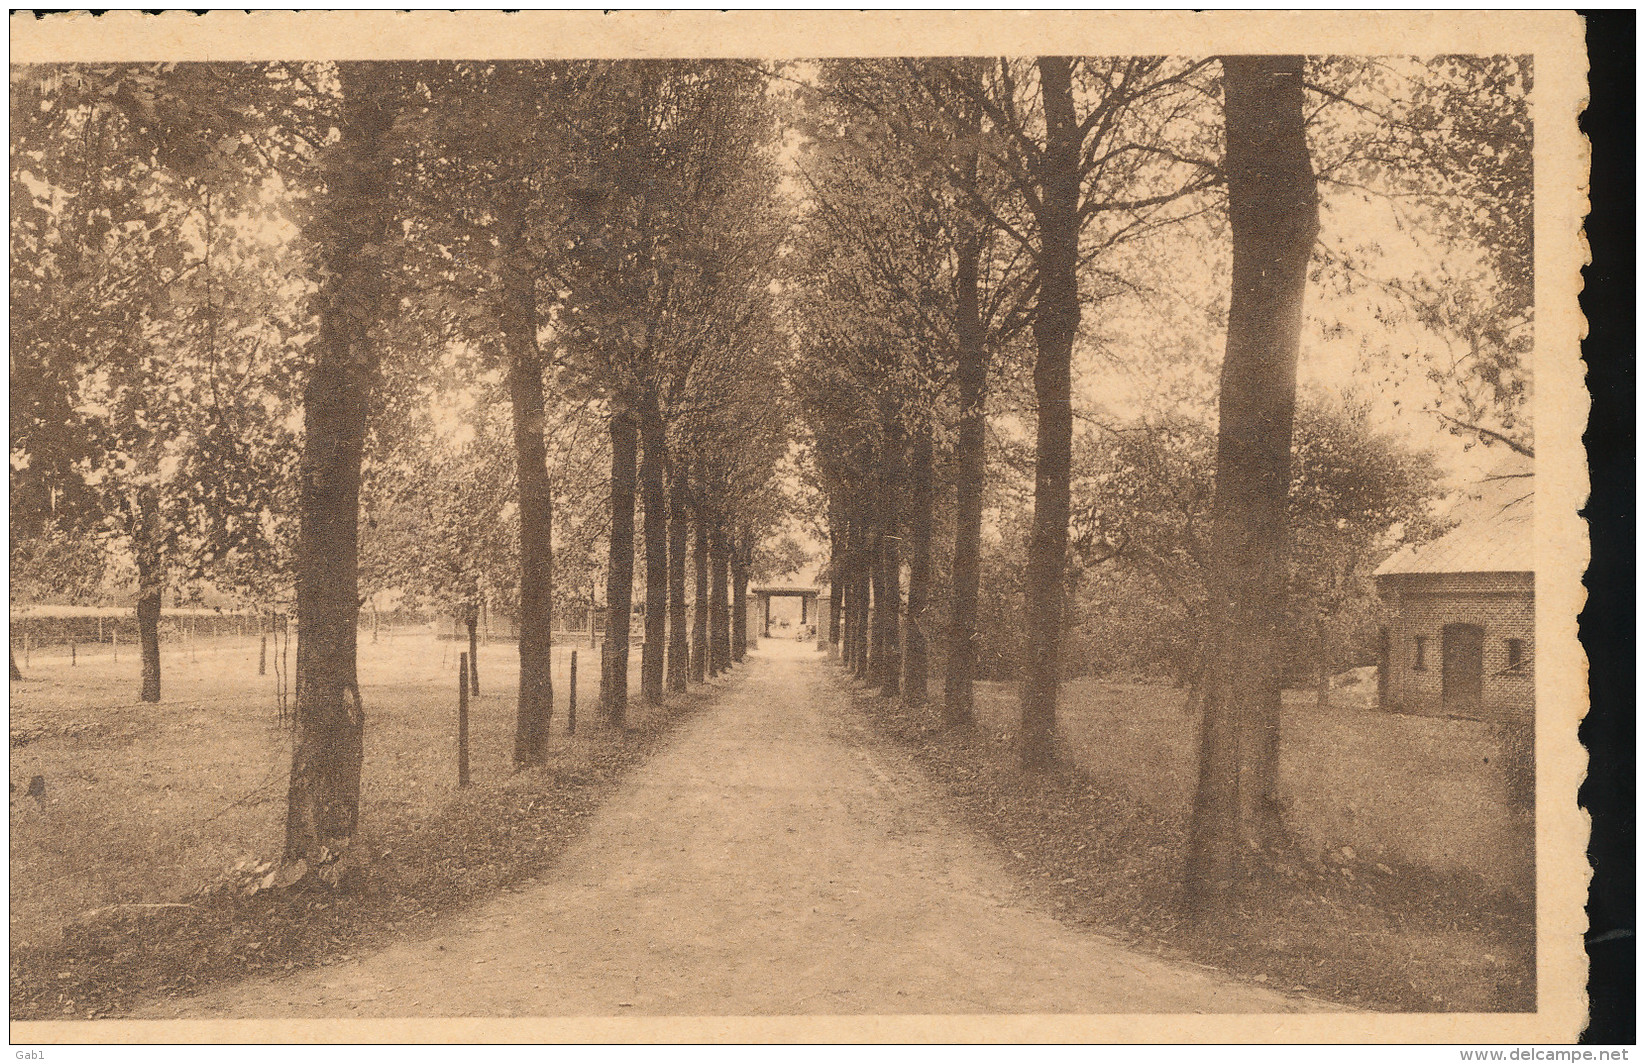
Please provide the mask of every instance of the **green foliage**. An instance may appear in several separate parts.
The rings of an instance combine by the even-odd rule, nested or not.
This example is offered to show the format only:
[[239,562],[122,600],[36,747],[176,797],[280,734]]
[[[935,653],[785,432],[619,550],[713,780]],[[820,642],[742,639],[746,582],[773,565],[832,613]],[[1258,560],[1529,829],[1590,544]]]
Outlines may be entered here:
[[[393,433],[375,437],[365,470],[360,519],[361,595],[397,594],[403,607],[426,614],[457,615],[483,597],[492,608],[511,614],[518,602],[519,542],[511,425],[499,381],[481,382],[459,393],[432,391],[406,406],[405,418]],[[608,464],[603,419],[591,403],[552,406],[544,434],[551,440],[547,463],[555,495],[555,611],[587,604],[609,518],[604,496],[603,469]]]
[[102,533],[156,558],[183,584],[209,579],[236,591],[276,574],[295,452],[290,395],[283,386],[301,360],[303,280],[291,276],[280,220],[255,192],[257,183],[235,164],[240,142],[213,166],[173,167],[201,151],[181,146],[181,118],[166,108],[193,95],[204,72],[112,67],[93,70],[36,70],[15,76],[14,117],[20,122],[13,159],[13,380],[23,386],[13,417],[12,488],[24,505],[13,516],[14,546],[28,552],[29,536],[48,536],[48,525]]
[[13,535],[10,564],[11,596],[13,602],[63,602],[71,604],[96,604],[106,591],[110,565],[104,545],[94,538],[63,530],[48,524],[25,536]]
[[[1044,123],[1031,59],[830,60],[785,97],[756,65],[718,61],[390,63],[372,73],[403,104],[390,138],[392,239],[361,253],[391,265],[393,311],[370,329],[377,384],[361,528],[363,594],[395,590],[440,609],[483,592],[503,606],[515,592],[511,461],[503,407],[504,276],[529,272],[550,400],[546,425],[563,598],[578,602],[599,571],[605,528],[603,420],[614,410],[654,403],[665,425],[669,467],[707,514],[733,518],[736,539],[760,567],[788,567],[795,544],[765,536],[811,505],[843,513],[871,491],[889,429],[930,426],[942,471],[955,422],[956,249],[978,242],[993,421],[996,614],[1010,614],[1015,513],[1028,489],[1025,335],[1035,290],[1033,168]],[[338,74],[328,63],[30,66],[13,70],[11,529],[19,592],[84,598],[129,560],[134,534],[154,540],[174,583],[209,581],[251,599],[285,595],[292,549],[298,392],[325,267],[302,238],[317,195],[342,178],[325,151],[341,113]],[[1328,201],[1387,203],[1395,234],[1358,229],[1344,206],[1316,267],[1340,300],[1321,313],[1322,336],[1374,347],[1376,331],[1412,326],[1450,349],[1414,355],[1452,425],[1527,448],[1531,306],[1529,59],[1454,57],[1314,60],[1311,144]],[[1196,240],[1219,240],[1217,64],[1193,60],[1091,58],[1074,63],[1075,94],[1093,121],[1082,205],[1083,297],[1117,312],[1086,316],[1086,351],[1138,367],[1199,357],[1194,335],[1218,330],[1224,289],[1157,251],[1190,224]],[[1176,413],[1119,424],[1079,456],[1073,533],[1082,595],[1140,626],[1157,638],[1190,629],[1209,486],[1208,438],[1197,420],[1215,375],[1201,357],[1185,380],[1158,382],[1158,405]],[[1339,648],[1356,640],[1331,628],[1365,602],[1361,569],[1386,543],[1351,539],[1353,529],[1422,529],[1422,516],[1396,503],[1429,490],[1391,446],[1346,435],[1335,415],[1305,415],[1300,427],[1293,550],[1304,573],[1294,625]],[[779,119],[801,138],[792,166],[782,158]],[[1216,283],[1221,261],[1191,264]],[[149,498],[157,523],[138,527]]]
[[793,536],[784,534],[774,540],[767,540],[753,551],[750,567],[751,578],[757,581],[776,581],[800,572],[811,560],[810,552]]
[[560,361],[607,400],[636,407],[651,397],[678,402],[698,362],[726,356],[726,347],[740,341],[738,326],[761,312],[759,294],[770,281],[776,236],[775,173],[771,147],[774,130],[760,75],[740,64],[668,62],[603,64],[586,94],[582,139],[561,191],[566,207],[564,247],[553,273],[560,297],[556,321]]
[[[1530,453],[1530,360],[1533,344],[1533,185],[1530,57],[1529,56],[1343,57],[1315,60],[1307,75],[1320,103],[1312,117],[1310,138],[1326,200],[1326,233],[1316,277],[1375,305],[1378,324],[1391,330],[1409,322],[1438,338],[1442,350],[1425,358],[1420,372],[1436,389],[1430,412],[1458,434]],[[1330,230],[1333,197],[1345,211],[1354,198],[1381,205],[1390,224],[1376,233]]]
[[[1198,671],[1213,495],[1215,432],[1205,424],[1184,418],[1148,418],[1114,425],[1081,438],[1076,448],[1072,538],[1072,672],[1163,673],[1187,681]],[[1294,438],[1290,495],[1291,575],[1286,634],[1289,668],[1298,673],[1322,664],[1333,669],[1364,663],[1374,644],[1374,567],[1402,545],[1425,541],[1440,530],[1430,508],[1440,491],[1434,459],[1369,426],[1364,405],[1353,401],[1305,394],[1299,403]]]

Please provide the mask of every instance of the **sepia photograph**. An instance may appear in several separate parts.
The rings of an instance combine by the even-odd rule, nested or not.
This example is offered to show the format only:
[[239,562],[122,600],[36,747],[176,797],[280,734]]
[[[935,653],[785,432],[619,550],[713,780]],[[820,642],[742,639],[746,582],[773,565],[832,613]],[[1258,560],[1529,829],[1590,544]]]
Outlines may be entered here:
[[10,1016],[13,1041],[1573,1041],[1584,1026],[1584,660],[1575,636],[1586,554],[1579,270],[1587,161],[1582,21],[1572,13],[175,13],[12,16],[10,88]]

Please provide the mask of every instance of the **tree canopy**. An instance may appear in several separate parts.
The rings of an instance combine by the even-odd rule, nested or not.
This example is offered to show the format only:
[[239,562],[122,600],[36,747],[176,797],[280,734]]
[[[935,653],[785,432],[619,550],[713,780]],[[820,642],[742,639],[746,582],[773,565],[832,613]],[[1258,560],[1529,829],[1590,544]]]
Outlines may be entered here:
[[521,622],[516,766],[541,764],[555,618],[606,610],[602,695],[611,724],[624,720],[631,618],[643,612],[642,697],[656,703],[706,657],[710,673],[738,662],[748,580],[795,572],[816,547],[793,536],[805,522],[826,545],[832,628],[854,672],[916,705],[941,669],[945,724],[968,723],[977,668],[1020,680],[1021,760],[1036,771],[1055,762],[1058,684],[1067,676],[1134,666],[1210,683],[1227,706],[1274,684],[1227,664],[1258,618],[1291,673],[1357,662],[1375,599],[1367,574],[1389,549],[1433,533],[1449,460],[1464,443],[1533,453],[1530,59],[1515,57],[1047,57],[836,59],[784,65],[706,60],[120,64],[13,68],[11,526],[14,587],[37,598],[134,597],[145,636],[143,697],[160,698],[157,620],[162,593],[214,593],[257,607],[294,601],[302,630],[286,868],[333,878],[355,829],[366,711],[354,664],[360,606],[390,599],[433,617],[489,605]]

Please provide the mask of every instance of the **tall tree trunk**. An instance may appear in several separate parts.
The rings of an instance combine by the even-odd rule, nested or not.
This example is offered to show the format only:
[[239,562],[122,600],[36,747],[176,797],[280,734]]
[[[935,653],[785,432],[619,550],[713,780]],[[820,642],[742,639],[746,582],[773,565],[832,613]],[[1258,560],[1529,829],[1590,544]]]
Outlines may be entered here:
[[159,623],[162,606],[160,588],[140,589],[136,604],[136,619],[140,646],[141,678],[140,701],[157,704],[161,697],[161,669],[159,635]]
[[881,682],[886,666],[885,610],[888,596],[885,577],[885,555],[882,543],[883,533],[876,532],[870,539],[868,564],[870,600],[867,651],[868,663],[866,679],[877,685]]
[[729,552],[721,526],[717,522],[710,528],[710,628],[709,637],[711,674],[716,675],[730,666],[729,594],[728,586]]
[[611,513],[607,577],[607,610],[602,665],[601,705],[608,722],[616,727],[624,726],[628,699],[628,676],[633,585],[635,485],[636,477],[637,428],[634,414],[626,409],[612,413],[609,429],[612,451],[610,487]]
[[138,575],[138,595],[136,605],[136,617],[140,648],[141,678],[140,701],[158,703],[161,697],[161,666],[159,632],[164,574],[158,544],[158,501],[152,490],[144,489],[139,492],[137,521],[134,533],[134,550]]
[[471,601],[465,622],[468,642],[469,664],[469,693],[477,696],[480,692],[477,662],[477,652],[479,644],[478,631],[480,605]]
[[931,622],[932,510],[933,441],[929,425],[925,425],[913,434],[910,446],[910,464],[907,488],[907,522],[910,574],[903,656],[903,700],[910,705],[924,704],[928,693],[928,636]]
[[845,578],[844,554],[846,546],[844,525],[838,525],[831,531],[831,554],[829,568],[829,599],[828,648],[831,656],[837,654],[842,645],[842,625],[844,616]]
[[835,580],[841,587],[841,612],[838,624],[840,639],[841,664],[848,671],[854,671],[854,653],[856,626],[855,577],[853,540],[856,534],[855,523],[848,520],[840,547],[840,563],[835,575]]
[[856,678],[867,680],[870,674],[871,622],[871,600],[875,573],[880,556],[875,538],[864,521],[861,534],[856,537],[855,553],[857,558],[855,566],[856,603],[854,668],[853,673]]
[[744,660],[748,645],[747,620],[747,591],[749,580],[747,554],[743,545],[734,541],[729,558],[731,589],[731,601],[730,618],[731,623],[730,656],[732,661],[739,663]]
[[552,671],[552,497],[544,438],[546,421],[542,363],[537,338],[538,321],[533,263],[524,242],[524,221],[517,216],[505,219],[503,330],[509,361],[508,377],[516,461],[519,520],[520,567],[518,635],[519,677],[514,755],[516,768],[546,762],[553,707]]
[[669,638],[666,675],[667,688],[676,692],[686,691],[689,668],[688,631],[685,598],[686,558],[689,516],[683,471],[675,470],[670,487],[668,546],[668,600]]
[[902,603],[900,538],[896,535],[886,533],[880,540],[885,598],[882,609],[876,588],[876,622],[883,624],[883,671],[877,680],[883,695],[892,696],[899,694],[901,677],[901,641]]
[[1055,723],[1059,681],[1069,509],[1072,432],[1071,353],[1081,314],[1077,272],[1080,225],[1080,151],[1083,138],[1075,114],[1069,58],[1041,57],[1038,61],[1046,127],[1046,142],[1041,168],[1041,201],[1036,214],[1040,243],[1037,265],[1039,287],[1033,324],[1036,347],[1034,382],[1037,425],[1034,509],[1025,576],[1025,630],[1028,654],[1021,695],[1020,754],[1025,767],[1045,767],[1055,755]]
[[640,429],[643,447],[640,474],[644,506],[644,537],[646,555],[645,610],[645,637],[641,673],[643,698],[648,705],[660,704],[663,698],[665,654],[667,632],[668,567],[665,430],[660,409],[654,398],[649,397],[640,406]]
[[694,508],[694,547],[693,556],[695,591],[692,624],[692,657],[691,664],[692,678],[699,683],[705,681],[709,673],[710,585],[709,530],[703,509],[699,506]]
[[363,748],[364,711],[356,673],[358,602],[358,522],[361,461],[376,362],[369,331],[380,319],[386,286],[380,255],[369,253],[386,245],[396,222],[386,209],[393,162],[385,145],[397,111],[391,64],[344,62],[336,67],[340,94],[337,139],[325,149],[327,188],[306,228],[319,252],[322,282],[314,298],[318,333],[309,348],[314,363],[304,387],[304,436],[299,495],[299,533],[295,564],[299,640],[295,679],[295,725],[283,856],[290,867],[301,859],[307,872],[349,845],[357,827]]
[[1247,853],[1275,842],[1278,826],[1275,786],[1281,680],[1279,652],[1287,573],[1286,513],[1302,303],[1318,217],[1317,191],[1303,125],[1303,59],[1298,56],[1224,57],[1228,203],[1233,250],[1232,294],[1221,385],[1208,601],[1209,642],[1204,683],[1199,783],[1191,824],[1186,900],[1196,914],[1226,912],[1230,894],[1241,882]]
[[969,723],[973,716],[976,657],[976,625],[980,579],[980,544],[986,469],[986,400],[988,356],[979,309],[979,282],[980,240],[969,238],[959,248],[956,277],[959,416],[955,446],[955,523],[950,618],[946,644],[944,721],[951,726]]
[[901,676],[901,625],[902,603],[901,580],[901,549],[904,436],[900,422],[894,415],[889,418],[882,468],[881,491],[878,501],[881,523],[877,546],[880,556],[878,581],[875,586],[875,628],[880,650],[876,658],[877,669],[874,679],[884,695],[893,696],[899,692]]

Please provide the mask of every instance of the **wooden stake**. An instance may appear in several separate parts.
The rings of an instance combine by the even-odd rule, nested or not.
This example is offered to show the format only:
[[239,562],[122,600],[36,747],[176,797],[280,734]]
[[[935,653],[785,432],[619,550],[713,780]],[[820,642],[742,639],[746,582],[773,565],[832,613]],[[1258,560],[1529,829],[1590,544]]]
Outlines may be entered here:
[[476,621],[471,619],[467,623],[467,628],[469,648],[470,670],[469,674],[470,682],[470,692],[476,696],[480,694],[480,683],[478,675],[478,658],[477,625]]
[[290,712],[288,684],[289,644],[289,624],[285,614],[279,614],[279,633],[276,637],[277,646],[278,700],[281,721],[294,720]]
[[70,643],[71,657],[71,667],[77,666],[77,645],[72,639]]
[[572,649],[570,659],[569,696],[567,722],[567,735],[574,735],[575,731],[577,700],[577,651]]
[[457,763],[458,767],[458,787],[467,787],[469,782],[469,660],[466,652],[459,655],[458,741]]
[[112,632],[113,661],[118,664],[118,630],[116,627]]
[[258,675],[262,676],[266,675],[267,650],[267,635],[260,632],[260,641],[258,667]]

